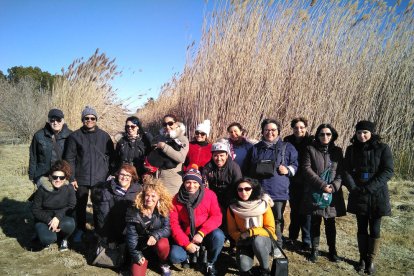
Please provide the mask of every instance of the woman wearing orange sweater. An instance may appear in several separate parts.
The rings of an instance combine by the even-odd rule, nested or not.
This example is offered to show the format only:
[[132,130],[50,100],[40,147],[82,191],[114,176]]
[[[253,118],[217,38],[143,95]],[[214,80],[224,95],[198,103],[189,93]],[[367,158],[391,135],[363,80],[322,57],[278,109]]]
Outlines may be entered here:
[[251,269],[255,255],[260,264],[261,275],[265,276],[270,275],[269,264],[269,255],[272,249],[272,242],[269,234],[270,232],[275,240],[275,223],[273,214],[271,208],[273,202],[270,197],[262,192],[261,187],[257,180],[249,178],[244,178],[235,185],[236,202],[230,205],[227,211],[228,231],[231,237],[237,242],[236,246],[237,250],[236,257],[241,275],[252,275]]

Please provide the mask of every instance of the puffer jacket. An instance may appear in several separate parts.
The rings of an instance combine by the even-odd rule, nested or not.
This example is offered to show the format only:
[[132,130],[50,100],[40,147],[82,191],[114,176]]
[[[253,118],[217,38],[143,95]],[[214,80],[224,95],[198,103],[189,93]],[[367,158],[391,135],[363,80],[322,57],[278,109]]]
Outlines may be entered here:
[[142,213],[135,207],[131,207],[127,209],[126,218],[126,240],[129,251],[133,262],[137,263],[143,257],[142,250],[147,246],[146,244],[150,236],[153,236],[157,241],[162,238],[168,238],[171,233],[169,217],[165,217],[159,214],[157,210],[153,212],[150,223],[146,225],[145,224],[142,218]]
[[74,132],[68,137],[67,146],[64,155],[64,159],[71,165],[72,173],[71,181],[76,180],[78,185],[91,187],[97,184],[97,183],[105,181],[109,174],[110,166],[114,157],[114,145],[109,134],[102,130],[96,126],[95,130],[91,132],[82,127]]
[[95,225],[95,231],[101,238],[105,238],[109,241],[122,242],[124,238],[123,233],[126,225],[125,216],[127,209],[133,205],[137,194],[141,191],[142,187],[140,184],[136,183],[131,184],[125,195],[122,195],[116,192],[117,183],[115,179],[113,179],[96,185],[92,190],[91,197],[93,205],[93,211],[97,221],[97,225]]
[[201,144],[195,141],[191,141],[189,145],[189,150],[186,159],[184,168],[184,172],[191,168],[190,166],[195,163],[198,167],[199,171],[202,171],[203,168],[211,159],[212,154],[211,151],[212,144],[206,142]]
[[238,143],[234,143],[231,139],[228,139],[228,141],[230,149],[230,153],[231,157],[239,166],[242,170],[244,168],[244,164],[249,150],[253,147],[253,143],[244,138],[242,142]]
[[[47,186],[51,187],[51,184],[47,185],[40,185],[36,192],[34,196],[32,211],[34,217],[36,222],[42,222],[48,224],[55,216],[60,220],[66,216],[71,216],[74,209],[76,205],[76,194],[74,189],[72,185],[68,184],[63,185],[59,189],[53,188],[50,190],[48,190]],[[46,177],[45,181],[48,181]]]
[[[302,168],[304,177],[306,179],[306,183],[303,200],[303,207],[302,209],[305,214],[310,214],[328,218],[338,217],[346,215],[345,203],[341,186],[342,182],[341,178],[341,174],[343,167],[343,154],[341,148],[331,144],[327,148],[315,142],[307,147],[304,155]],[[312,193],[316,191],[321,190],[328,184],[332,185],[333,189],[332,201],[330,205],[324,209],[319,209],[312,199]],[[320,178],[320,176],[329,166],[331,169],[331,181],[327,183]]]
[[[290,180],[289,178],[295,175],[298,168],[298,154],[293,145],[287,142],[283,142],[279,139],[275,145],[268,147],[264,141],[261,141],[256,144],[249,150],[246,162],[244,171],[246,171],[250,177],[257,178],[261,184],[264,191],[274,200],[284,201],[289,199],[289,190]],[[276,167],[274,176],[265,178],[257,176],[254,171],[260,160],[271,160],[276,161]],[[281,164],[287,167],[289,172],[288,175],[280,175],[277,171],[277,169]],[[286,144],[285,155],[284,160],[282,160],[282,149],[284,144]]]
[[[391,210],[388,186],[388,182],[393,175],[393,160],[391,150],[387,144],[379,142],[377,137],[373,136],[367,143],[361,143],[355,140],[354,144],[347,147],[345,158],[345,175],[344,179],[345,185],[350,192],[348,200],[348,205],[347,209],[350,213],[377,218],[391,215]],[[365,173],[366,179],[361,178]]]
[[218,168],[214,161],[210,160],[204,168],[202,172],[202,175],[204,182],[217,196],[220,206],[227,208],[227,207],[233,198],[232,194],[234,185],[242,178],[242,174],[239,165],[235,162],[229,157],[225,164],[222,168]]
[[[204,192],[204,195],[199,205],[194,210],[196,232],[201,232],[205,236],[207,235],[220,226],[222,222],[222,214],[216,196],[214,192],[206,188]],[[190,243],[190,221],[188,212],[185,205],[178,201],[178,195],[176,195],[173,200],[173,209],[170,214],[170,223],[172,235],[173,238],[177,244],[183,247],[187,247]]]
[[62,128],[62,129],[56,136],[56,143],[58,148],[60,152],[58,153],[55,151],[52,138],[54,134],[48,122],[44,127],[35,133],[31,142],[29,153],[30,153],[29,162],[29,179],[35,182],[37,182],[40,177],[46,176],[50,169],[53,162],[61,159],[65,149],[67,139],[72,132],[65,123]]

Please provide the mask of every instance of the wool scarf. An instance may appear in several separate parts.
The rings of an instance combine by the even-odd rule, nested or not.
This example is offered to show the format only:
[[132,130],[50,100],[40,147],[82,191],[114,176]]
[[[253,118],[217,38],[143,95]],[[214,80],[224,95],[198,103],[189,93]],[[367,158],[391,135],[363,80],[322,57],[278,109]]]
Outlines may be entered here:
[[246,229],[249,229],[253,227],[263,227],[263,215],[266,211],[268,202],[262,198],[257,200],[249,201],[237,201],[237,203],[229,205],[234,214],[243,219],[244,219]]
[[190,231],[191,239],[196,234],[195,219],[194,214],[194,210],[201,202],[204,196],[204,187],[200,186],[199,190],[194,194],[189,194],[187,190],[186,191],[185,186],[186,185],[182,184],[178,192],[177,196],[178,202],[179,202],[185,205],[188,212],[190,224]]

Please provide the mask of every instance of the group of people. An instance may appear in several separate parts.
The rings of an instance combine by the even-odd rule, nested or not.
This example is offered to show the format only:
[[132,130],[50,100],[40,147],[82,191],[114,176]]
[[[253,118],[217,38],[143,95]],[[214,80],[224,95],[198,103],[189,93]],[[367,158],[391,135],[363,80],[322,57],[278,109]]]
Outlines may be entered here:
[[[185,125],[173,114],[163,116],[161,133],[154,136],[144,130],[142,123],[136,116],[127,117],[122,138],[114,145],[110,136],[97,126],[98,113],[88,105],[81,113],[82,127],[73,132],[65,125],[63,112],[58,109],[49,110],[47,125],[34,135],[30,148],[29,177],[37,187],[33,202],[36,236],[45,247],[59,240],[59,251],[68,250],[68,238],[72,235],[72,242],[81,242],[86,230],[86,205],[90,194],[93,207],[94,234],[105,243],[126,244],[131,273],[135,275],[144,275],[149,261],[158,261],[162,275],[171,275],[169,263],[187,266],[199,264],[206,275],[217,275],[215,264],[227,240],[234,255],[241,275],[252,275],[256,270],[253,266],[254,256],[259,261],[259,274],[269,275],[269,256],[281,257],[283,246],[301,245],[301,250],[309,251],[309,261],[316,262],[319,256],[320,228],[323,219],[329,252],[329,261],[337,262],[342,259],[337,255],[335,218],[346,215],[346,211],[355,214],[357,219],[357,238],[360,260],[356,269],[371,274],[375,273],[374,259],[379,250],[381,217],[391,215],[387,182],[393,175],[393,161],[390,149],[375,131],[375,123],[368,121],[358,122],[344,158],[342,149],[334,144],[339,135],[331,124],[321,124],[313,137],[308,131],[308,121],[300,116],[291,121],[292,134],[282,139],[280,123],[274,119],[266,119],[261,122],[261,139],[258,143],[247,139],[241,123],[232,123],[227,127],[228,137],[212,143],[210,139],[211,122],[206,120],[196,126],[192,140],[187,139]],[[291,209],[290,216],[289,237],[283,238],[285,208],[288,201]],[[349,192],[348,206],[346,208],[341,186],[346,186]],[[301,231],[301,243],[297,240]]]

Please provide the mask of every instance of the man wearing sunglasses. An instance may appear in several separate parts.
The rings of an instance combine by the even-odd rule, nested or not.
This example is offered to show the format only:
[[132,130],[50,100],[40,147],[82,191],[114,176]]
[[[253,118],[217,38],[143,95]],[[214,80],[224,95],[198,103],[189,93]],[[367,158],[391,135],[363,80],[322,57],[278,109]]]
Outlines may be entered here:
[[98,116],[96,110],[87,105],[82,112],[81,118],[83,125],[81,128],[75,131],[69,136],[66,150],[64,154],[64,158],[71,166],[72,172],[72,176],[70,180],[76,191],[77,201],[76,212],[77,226],[78,230],[74,233],[73,242],[81,242],[83,233],[86,231],[86,208],[90,189],[100,182],[104,182],[109,174],[110,165],[114,156],[114,144],[109,134],[98,127],[97,124]]
[[29,179],[37,186],[41,185],[39,179],[43,176],[47,176],[52,164],[61,159],[63,154],[67,139],[72,132],[67,126],[64,121],[64,115],[62,111],[58,109],[51,109],[48,114],[48,120],[43,128],[35,133],[31,142],[29,153]]

